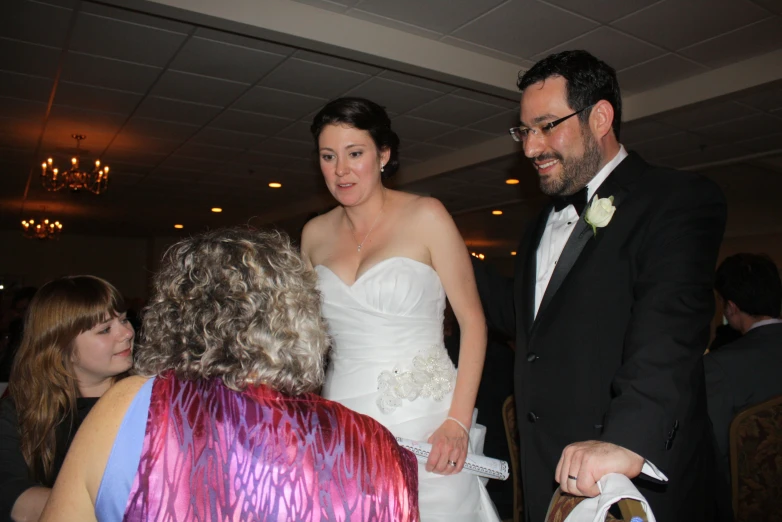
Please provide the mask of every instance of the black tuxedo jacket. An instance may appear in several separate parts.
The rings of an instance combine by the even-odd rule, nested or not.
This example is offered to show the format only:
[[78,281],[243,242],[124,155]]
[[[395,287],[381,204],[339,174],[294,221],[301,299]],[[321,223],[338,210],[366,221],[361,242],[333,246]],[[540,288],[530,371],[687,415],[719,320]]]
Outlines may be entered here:
[[610,223],[595,234],[582,215],[559,258],[536,317],[534,311],[537,248],[551,209],[549,204],[526,232],[519,248],[514,281],[508,283],[478,268],[475,275],[490,325],[516,338],[515,393],[520,435],[522,472],[527,520],[542,521],[556,485],[553,478],[563,447],[576,441],[601,440],[629,448],[657,466],[670,479],[666,485],[641,476],[634,482],[650,502],[658,520],[710,520],[703,512],[709,493],[704,474],[714,470],[711,432],[707,416],[702,355],[707,345],[713,308],[713,274],[726,220],[726,204],[718,186],[699,175],[650,166],[633,153],[623,160],[595,192],[601,198],[612,196],[617,209]]

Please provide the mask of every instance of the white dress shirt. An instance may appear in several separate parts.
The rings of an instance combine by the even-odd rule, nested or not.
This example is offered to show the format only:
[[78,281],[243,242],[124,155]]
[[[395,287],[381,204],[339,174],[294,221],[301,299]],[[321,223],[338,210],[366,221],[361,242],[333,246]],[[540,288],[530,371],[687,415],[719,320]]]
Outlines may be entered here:
[[[579,219],[579,215],[571,204],[557,213],[553,208],[550,214],[537,251],[537,261],[535,297],[535,316],[536,316],[555,267],[564,248]],[[629,155],[621,144],[620,149],[616,156],[603,167],[587,185],[587,201],[591,201],[592,197],[603,182],[621,161]]]
[[[536,271],[535,304],[535,315],[536,317],[547,287],[560,256],[579,219],[579,215],[571,204],[557,213],[553,208],[547,221],[536,255],[537,264]],[[610,174],[629,154],[621,144],[619,151],[595,176],[587,185],[587,201],[590,202],[593,196]],[[650,461],[645,460],[642,473],[656,478],[662,481],[667,481],[667,477]]]
[[768,319],[759,321],[756,322],[747,329],[747,332],[756,328],[772,324],[777,324],[782,323],[782,319],[772,318]]

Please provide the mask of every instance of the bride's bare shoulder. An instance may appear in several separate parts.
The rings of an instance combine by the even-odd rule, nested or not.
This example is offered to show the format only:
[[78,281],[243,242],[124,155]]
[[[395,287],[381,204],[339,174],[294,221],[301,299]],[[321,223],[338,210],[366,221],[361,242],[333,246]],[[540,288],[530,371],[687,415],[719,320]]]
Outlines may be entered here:
[[433,197],[417,195],[416,194],[402,193],[406,195],[403,204],[403,211],[406,216],[416,221],[421,221],[425,223],[430,221],[439,222],[443,220],[451,220],[450,214],[440,200]]
[[316,247],[319,241],[326,237],[330,237],[329,231],[335,227],[338,216],[342,211],[341,207],[335,207],[335,208],[323,214],[314,217],[306,223],[302,231],[302,251],[306,254]]

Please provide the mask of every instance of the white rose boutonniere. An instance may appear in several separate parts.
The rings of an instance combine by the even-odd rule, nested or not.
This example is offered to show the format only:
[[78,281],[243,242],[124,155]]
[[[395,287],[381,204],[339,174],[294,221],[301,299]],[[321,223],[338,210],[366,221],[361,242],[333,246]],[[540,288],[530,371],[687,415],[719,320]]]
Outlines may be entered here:
[[593,232],[596,237],[597,233],[597,228],[603,228],[609,224],[617,208],[613,204],[613,196],[606,198],[601,198],[596,194],[590,206],[586,211],[585,218],[586,223],[592,226]]

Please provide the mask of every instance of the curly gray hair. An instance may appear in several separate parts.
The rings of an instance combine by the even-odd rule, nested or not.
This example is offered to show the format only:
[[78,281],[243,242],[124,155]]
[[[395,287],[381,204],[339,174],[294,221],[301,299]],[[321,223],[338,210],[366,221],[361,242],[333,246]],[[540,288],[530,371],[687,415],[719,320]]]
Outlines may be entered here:
[[238,227],[211,231],[176,243],[165,254],[162,267],[155,277],[153,296],[144,316],[144,340],[136,350],[135,373],[149,377],[172,369],[180,379],[193,380],[220,377],[227,386],[240,391],[248,384],[264,384],[287,394],[295,395],[319,389],[324,377],[324,361],[329,345],[325,323],[320,314],[320,295],[316,288],[316,274],[301,260],[286,234]]

